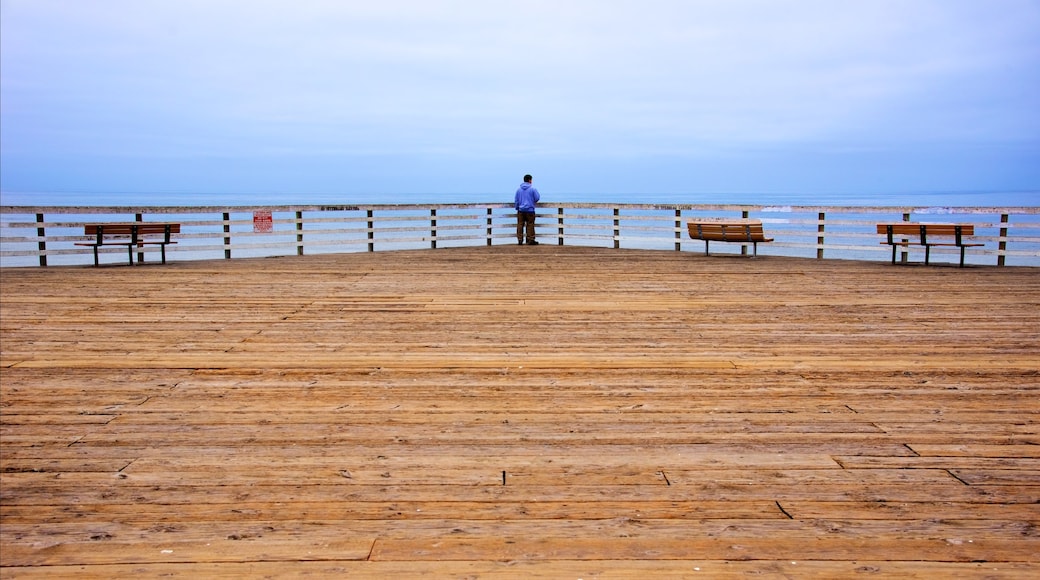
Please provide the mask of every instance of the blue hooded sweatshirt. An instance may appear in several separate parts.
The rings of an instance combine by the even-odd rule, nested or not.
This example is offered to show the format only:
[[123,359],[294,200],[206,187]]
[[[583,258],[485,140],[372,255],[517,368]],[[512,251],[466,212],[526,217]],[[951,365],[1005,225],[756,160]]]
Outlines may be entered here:
[[516,192],[515,197],[515,210],[522,212],[534,212],[537,203],[540,199],[540,195],[537,189],[530,183],[524,182]]

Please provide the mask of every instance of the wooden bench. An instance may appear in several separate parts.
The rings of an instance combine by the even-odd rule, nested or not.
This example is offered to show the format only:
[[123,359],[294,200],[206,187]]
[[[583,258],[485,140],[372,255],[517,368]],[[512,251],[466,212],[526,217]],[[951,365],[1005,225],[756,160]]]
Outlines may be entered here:
[[99,265],[98,248],[102,246],[126,246],[128,250],[129,264],[133,266],[133,252],[135,247],[139,248],[148,245],[159,245],[161,249],[162,263],[166,263],[165,246],[169,244],[176,244],[176,241],[171,241],[171,234],[180,234],[180,224],[174,223],[140,222],[126,223],[90,224],[84,225],[84,234],[92,238],[91,242],[77,242],[76,245],[93,247],[95,267]]
[[[929,264],[931,246],[947,246],[960,248],[960,267],[964,267],[965,247],[983,246],[983,243],[965,243],[963,237],[974,235],[974,226],[970,224],[949,224],[929,223],[900,222],[896,223],[877,224],[877,233],[886,235],[886,240],[880,243],[892,245],[892,264],[896,263],[897,246],[907,247],[911,245],[925,246],[925,265]],[[940,237],[940,241],[934,240]]]
[[774,239],[765,237],[762,222],[757,220],[712,220],[691,220],[687,223],[690,238],[705,241],[705,254],[709,256],[709,241],[716,241],[738,243],[753,243],[754,257],[757,257],[757,242],[770,242]]

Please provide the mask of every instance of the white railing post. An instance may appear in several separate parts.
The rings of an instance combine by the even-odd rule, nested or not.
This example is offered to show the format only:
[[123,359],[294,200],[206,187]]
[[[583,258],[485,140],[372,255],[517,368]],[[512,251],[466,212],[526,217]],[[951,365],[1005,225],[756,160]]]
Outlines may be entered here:
[[821,260],[824,258],[825,236],[825,220],[826,216],[825,212],[818,212],[817,241],[817,248],[816,257]]
[[[139,264],[143,263],[144,259],[143,246],[138,246],[138,255],[137,259]],[[143,213],[136,213],[134,221],[139,223],[143,221]]]
[[563,246],[564,244],[565,231],[564,224],[564,207],[558,207],[557,210],[558,239],[558,245]]
[[223,214],[224,248],[225,259],[231,259],[232,256],[231,251],[231,238],[230,234],[231,230],[230,216],[230,212],[224,212]]
[[1005,260],[1007,245],[1007,240],[1009,217],[1008,213],[1002,213],[1000,219],[1001,226],[999,236],[997,266],[1005,266]]
[[486,245],[491,247],[493,239],[493,209],[490,207],[486,207]]
[[47,267],[47,258],[46,251],[47,247],[46,242],[46,233],[44,213],[36,213],[37,233],[39,257],[39,265],[43,267]]
[[675,229],[674,236],[676,241],[674,247],[675,251],[681,251],[682,229],[681,213],[681,209],[677,208],[675,210],[675,220],[674,225]]
[[[748,252],[748,248],[746,243],[741,245],[741,255],[746,256]],[[749,219],[749,212],[746,210],[742,210],[742,219],[746,220]]]
[[437,245],[437,211],[435,208],[431,208],[430,212],[431,214],[431,238],[430,245],[431,249],[436,249]]

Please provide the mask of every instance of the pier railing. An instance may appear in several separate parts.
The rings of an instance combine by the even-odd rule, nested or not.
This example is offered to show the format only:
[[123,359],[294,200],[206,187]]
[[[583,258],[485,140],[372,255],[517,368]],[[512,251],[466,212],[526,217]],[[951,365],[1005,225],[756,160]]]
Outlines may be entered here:
[[[167,248],[168,260],[198,260],[485,245],[516,244],[516,216],[511,204],[324,205],[171,207],[0,206],[0,266],[92,265],[92,249],[74,244],[85,240],[83,224],[117,222],[180,222],[179,244]],[[975,240],[986,245],[968,250],[968,264],[1040,266],[1040,207],[953,207],[947,208],[651,204],[545,203],[537,211],[537,237],[542,244],[592,246],[702,252],[704,243],[687,238],[686,220],[709,217],[761,219],[773,243],[759,246],[759,254],[828,259],[890,260],[892,250],[880,244],[875,224],[896,221],[967,223],[975,225]],[[748,248],[739,244],[712,244],[712,253],[748,253]],[[127,250],[102,248],[102,257],[115,264],[124,260]],[[159,248],[141,247],[138,256],[152,262]],[[941,261],[945,252],[941,248],[933,249],[933,260]],[[902,260],[914,259],[915,247],[903,252]]]

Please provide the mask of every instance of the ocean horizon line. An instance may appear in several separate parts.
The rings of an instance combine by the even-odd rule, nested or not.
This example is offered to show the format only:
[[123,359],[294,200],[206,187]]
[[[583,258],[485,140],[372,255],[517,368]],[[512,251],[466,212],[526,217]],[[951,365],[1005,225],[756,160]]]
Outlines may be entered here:
[[[330,203],[373,204],[404,204],[507,203],[512,201],[513,192],[463,192],[449,193],[427,192],[396,193],[356,192],[333,193],[325,192],[282,192],[216,191],[194,192],[96,191],[0,191],[0,206],[135,206],[288,205],[318,205]],[[1032,207],[1040,205],[1040,190],[990,190],[842,193],[808,192],[691,192],[687,193],[643,192],[616,193],[598,192],[553,192],[545,186],[542,192],[544,201],[580,203],[668,203],[701,205],[818,206],[851,206],[878,207],[883,206],[934,207]]]

